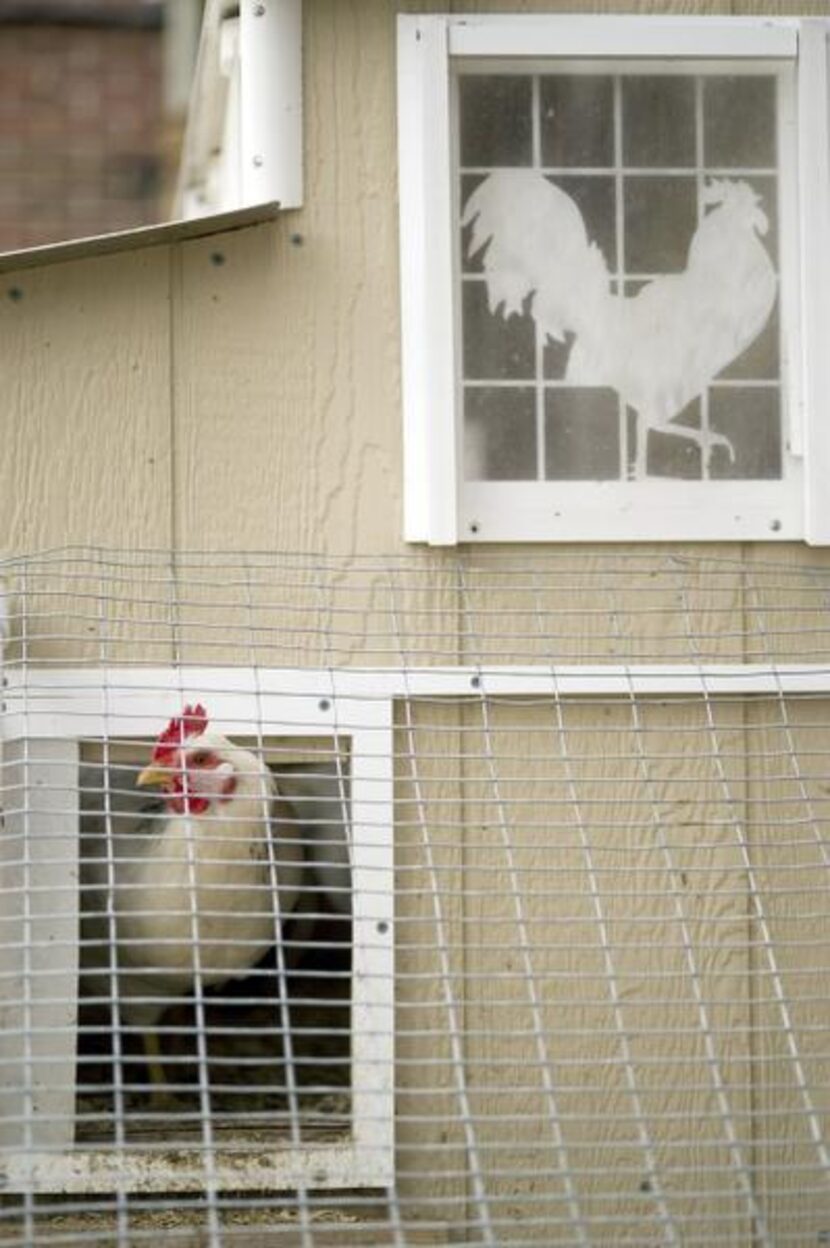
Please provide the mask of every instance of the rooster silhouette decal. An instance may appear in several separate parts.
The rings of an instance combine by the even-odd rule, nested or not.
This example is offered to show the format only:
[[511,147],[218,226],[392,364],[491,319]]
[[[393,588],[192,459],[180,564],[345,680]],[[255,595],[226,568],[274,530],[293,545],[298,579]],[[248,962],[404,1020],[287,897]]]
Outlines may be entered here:
[[528,310],[544,339],[564,343],[573,335],[564,381],[575,386],[611,387],[637,415],[637,433],[632,478],[642,480],[648,473],[647,437],[652,429],[697,443],[708,463],[716,446],[734,463],[733,444],[721,434],[672,423],[685,406],[754,341],[767,323],[776,301],[777,277],[761,237],[769,228],[759,197],[746,181],[712,178],[704,189],[703,202],[708,208],[691,240],[684,272],[650,279],[632,296],[612,292],[608,266],[600,248],[591,240],[575,200],[541,173],[530,168],[495,171],[476,187],[463,208],[462,223],[471,227],[469,255],[481,254],[490,313],[505,317]]

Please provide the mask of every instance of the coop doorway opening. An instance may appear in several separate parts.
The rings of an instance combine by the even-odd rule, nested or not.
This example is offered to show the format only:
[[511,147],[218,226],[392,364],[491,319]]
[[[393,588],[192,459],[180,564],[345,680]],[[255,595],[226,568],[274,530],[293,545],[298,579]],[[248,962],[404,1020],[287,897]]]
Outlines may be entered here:
[[130,866],[148,852],[168,814],[163,799],[136,785],[148,759],[147,741],[88,742],[81,751],[80,978],[76,1063],[75,1144],[88,1149],[126,1142],[144,1146],[204,1143],[206,1130],[219,1147],[335,1142],[349,1136],[352,1122],[352,927],[349,852],[350,758],[341,741],[240,741],[264,762],[279,795],[269,814],[266,860],[258,887],[237,890],[240,905],[270,914],[274,935],[267,948],[232,948],[236,933],[246,945],[245,928],[231,922],[208,955],[235,969],[222,977],[205,963],[205,937],[191,941],[195,963],[184,984],[156,972],[137,981],[136,970],[146,966],[141,938],[126,942],[117,917],[127,895],[163,916],[153,929],[156,963],[189,922],[206,931],[235,885],[232,864],[210,893],[192,901],[193,915],[180,914],[184,899],[171,887],[170,915],[158,897],[141,899]]

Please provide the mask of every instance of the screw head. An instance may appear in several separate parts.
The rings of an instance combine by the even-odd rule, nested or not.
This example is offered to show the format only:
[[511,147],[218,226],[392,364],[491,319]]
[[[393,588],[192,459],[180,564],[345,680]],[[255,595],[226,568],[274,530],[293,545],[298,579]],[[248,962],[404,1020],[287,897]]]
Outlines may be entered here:
[[264,157],[260,154],[255,154],[252,159],[252,164],[256,167],[262,167],[264,163]]

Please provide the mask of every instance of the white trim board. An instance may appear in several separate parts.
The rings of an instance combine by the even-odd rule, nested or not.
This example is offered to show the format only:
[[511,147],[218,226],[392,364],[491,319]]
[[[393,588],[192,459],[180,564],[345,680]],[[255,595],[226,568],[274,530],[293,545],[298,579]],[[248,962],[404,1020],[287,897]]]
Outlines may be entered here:
[[0,253],[0,273],[4,274],[27,269],[95,257],[118,254],[150,247],[173,244],[233,231],[276,219],[280,212],[280,203],[270,201],[254,205],[192,219],[179,219],[157,224]]
[[[782,18],[766,19],[710,16],[536,15],[517,15],[487,15],[439,17],[432,20],[447,23],[450,56],[601,56],[605,57],[652,56],[777,58],[796,56],[798,49],[799,20]],[[422,21],[431,19],[411,18],[403,20]]]
[[243,737],[256,726],[264,736],[352,734],[362,730],[368,735],[388,732],[389,699],[521,696],[603,697],[660,696],[830,695],[830,666],[810,664],[624,664],[478,665],[451,667],[355,669],[304,669],[216,667],[145,667],[8,669],[4,696],[6,708],[0,719],[0,740],[103,737],[151,738],[164,718],[179,713],[183,702],[198,696],[209,702],[211,721],[220,732]]

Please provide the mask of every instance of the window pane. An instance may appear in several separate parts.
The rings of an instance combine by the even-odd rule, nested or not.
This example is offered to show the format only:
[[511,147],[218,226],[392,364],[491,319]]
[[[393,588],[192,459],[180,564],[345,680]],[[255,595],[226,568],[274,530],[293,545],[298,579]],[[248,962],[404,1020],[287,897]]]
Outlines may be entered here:
[[512,387],[496,388],[477,387],[465,389],[465,477],[469,480],[529,480],[537,477],[535,394],[533,389]]
[[710,393],[710,418],[712,428],[728,438],[734,450],[734,463],[726,455],[713,458],[710,475],[714,478],[745,479],[773,479],[781,477],[782,461],[780,395],[777,387],[728,388],[715,386]]
[[561,188],[577,207],[584,223],[589,241],[598,245],[609,269],[615,269],[617,262],[615,200],[616,191],[613,177],[590,176],[562,176],[550,178],[551,183]]
[[626,271],[634,273],[676,273],[685,270],[689,246],[697,224],[697,187],[695,179],[683,177],[662,178],[646,176],[625,178],[624,187],[625,239]]
[[757,197],[757,205],[762,215],[756,218],[753,227],[762,239],[764,248],[772,261],[773,266],[777,269],[779,264],[777,185],[777,180],[774,176],[733,177],[729,176],[723,179],[713,177],[710,182],[742,183],[751,188]]
[[707,166],[718,168],[774,168],[776,164],[776,136],[775,113],[776,79],[769,77],[715,77],[704,79],[703,88],[704,118],[704,158]]
[[580,479],[585,480],[604,480],[620,478],[620,434],[619,403],[613,390],[585,387],[580,389],[562,388],[547,389],[545,396],[545,475],[548,480]]
[[512,315],[506,319],[492,315],[488,308],[487,289],[484,281],[470,280],[463,284],[463,368],[465,378],[473,380],[533,379],[535,368],[535,331],[533,321],[529,315]]
[[518,166],[530,164],[532,157],[531,79],[527,76],[465,76],[459,79],[460,137],[460,160],[463,167]]
[[622,115],[623,159],[625,165],[633,167],[694,167],[696,163],[694,79],[687,77],[649,77],[624,77],[622,81],[623,111]]
[[[647,431],[643,425],[643,431],[647,437],[647,472],[654,477],[699,480],[702,476],[703,459],[701,445],[693,437],[701,429],[700,400],[695,400],[670,421],[670,428],[679,432],[665,432],[656,428]],[[635,430],[633,438],[640,436],[640,424],[636,419],[631,422]],[[684,434],[682,430],[689,430],[691,434]]]
[[569,331],[562,342],[548,338],[545,344],[543,352],[543,376],[545,380],[553,380],[560,381],[565,379],[573,347],[576,340],[576,335]]
[[779,346],[780,330],[778,308],[776,304],[765,326],[749,346],[725,367],[718,375],[718,379],[733,380],[743,379],[764,380],[778,379],[780,372]]
[[564,75],[553,77],[543,77],[540,81],[540,124],[542,165],[552,167],[611,167],[614,163],[613,81],[610,76]]
[[[483,270],[483,258],[487,247],[473,250],[472,244],[472,237],[473,227],[471,223],[461,227],[461,257],[463,273],[481,274]],[[485,179],[487,175],[478,174],[474,175],[462,175],[460,180],[461,190],[461,205],[465,205],[473,192]]]

